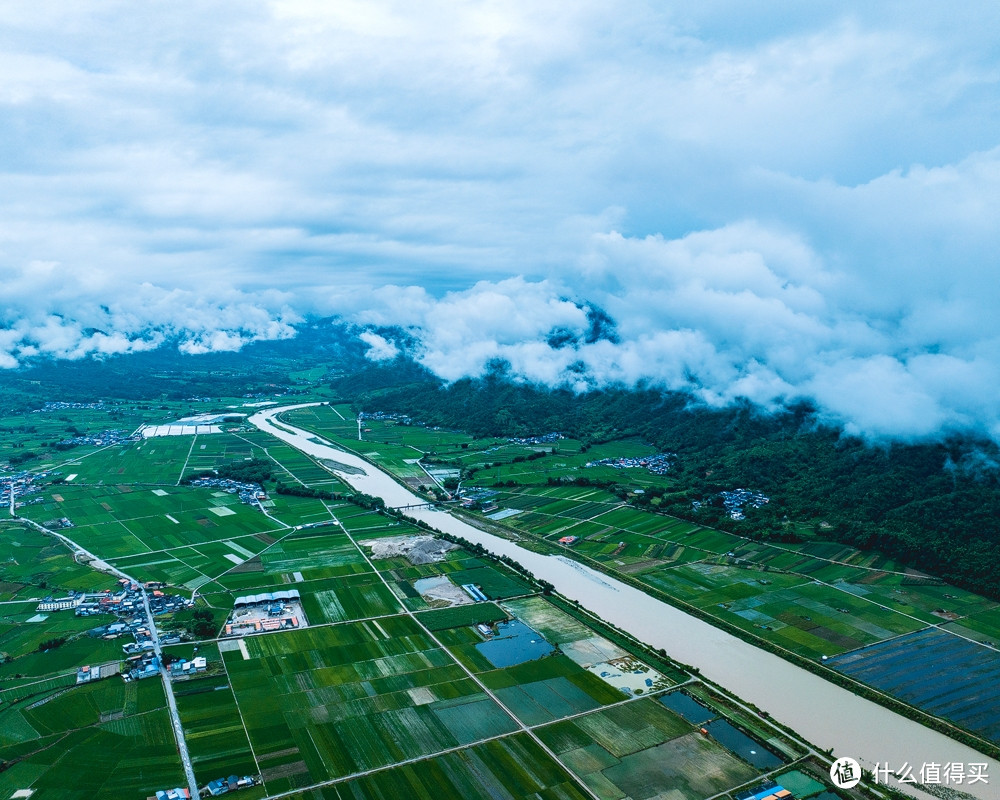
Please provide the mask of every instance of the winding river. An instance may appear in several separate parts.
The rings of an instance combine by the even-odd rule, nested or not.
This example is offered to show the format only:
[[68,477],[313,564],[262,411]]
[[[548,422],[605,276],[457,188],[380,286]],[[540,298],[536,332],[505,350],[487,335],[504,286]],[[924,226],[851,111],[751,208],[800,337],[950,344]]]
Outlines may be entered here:
[[[868,768],[887,763],[894,770],[910,764],[915,776],[923,763],[986,763],[991,782],[953,787],[987,800],[999,797],[1000,764],[972,749],[870,701],[617,580],[564,557],[538,554],[478,529],[445,511],[432,508],[413,508],[406,512],[438,529],[483,545],[496,554],[511,556],[538,577],[551,582],[561,594],[642,641],[664,650],[676,660],[698,668],[704,676],[766,711],[822,749],[832,748],[837,756],[852,756]],[[356,474],[336,473],[359,492],[381,497],[390,508],[427,502],[370,463],[313,434],[276,419],[278,414],[318,404],[311,403],[267,409],[250,417],[251,424],[313,457],[332,460],[363,472]]]

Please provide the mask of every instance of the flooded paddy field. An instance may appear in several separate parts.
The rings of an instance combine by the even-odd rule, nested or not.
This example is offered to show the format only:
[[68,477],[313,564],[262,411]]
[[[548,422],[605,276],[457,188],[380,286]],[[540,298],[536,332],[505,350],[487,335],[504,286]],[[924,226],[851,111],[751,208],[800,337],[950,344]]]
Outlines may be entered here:
[[845,673],[994,740],[1000,742],[1000,651],[936,629],[928,629],[843,655],[829,660],[835,668]]

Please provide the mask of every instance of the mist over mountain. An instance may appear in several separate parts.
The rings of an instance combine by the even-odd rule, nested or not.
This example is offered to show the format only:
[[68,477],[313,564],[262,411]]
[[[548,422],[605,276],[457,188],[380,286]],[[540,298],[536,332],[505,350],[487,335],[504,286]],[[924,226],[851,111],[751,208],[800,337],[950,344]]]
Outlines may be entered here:
[[448,382],[503,366],[511,379],[581,392],[608,387],[646,387],[685,392],[711,408],[749,400],[767,411],[808,400],[824,421],[875,441],[937,439],[962,431],[1000,441],[1000,282],[995,279],[1000,230],[1000,66],[992,33],[1000,22],[995,4],[966,4],[958,15],[935,3],[829,4],[790,11],[785,4],[697,3],[581,2],[569,9],[534,3],[329,4],[292,0],[250,5],[181,3],[139,9],[121,4],[43,2],[0,11],[0,368],[173,348],[187,354],[232,352],[253,342],[289,339],[305,321],[334,315],[354,326],[371,361],[406,355]]

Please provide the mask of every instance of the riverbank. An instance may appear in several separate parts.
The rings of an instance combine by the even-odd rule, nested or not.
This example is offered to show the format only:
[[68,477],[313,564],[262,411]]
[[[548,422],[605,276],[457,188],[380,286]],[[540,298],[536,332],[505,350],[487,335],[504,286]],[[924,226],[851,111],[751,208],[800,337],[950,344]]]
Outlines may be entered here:
[[[988,774],[1000,780],[1000,763],[973,749],[852,692],[629,585],[565,557],[542,555],[479,529],[437,508],[412,508],[407,514],[445,532],[478,543],[495,553],[515,559],[540,579],[548,581],[564,596],[655,649],[663,648],[673,659],[697,668],[705,677],[754,704],[823,749],[831,749],[837,756],[853,756],[869,769],[886,764],[895,771],[907,763],[916,772],[924,763],[986,763]],[[391,507],[417,506],[426,502],[372,464],[307,431],[275,419],[281,414],[314,403],[270,409],[251,416],[250,423],[312,456],[337,461],[359,471],[352,474],[340,473],[344,481],[360,492],[382,498]],[[962,790],[986,800],[996,795],[988,783],[960,786]]]

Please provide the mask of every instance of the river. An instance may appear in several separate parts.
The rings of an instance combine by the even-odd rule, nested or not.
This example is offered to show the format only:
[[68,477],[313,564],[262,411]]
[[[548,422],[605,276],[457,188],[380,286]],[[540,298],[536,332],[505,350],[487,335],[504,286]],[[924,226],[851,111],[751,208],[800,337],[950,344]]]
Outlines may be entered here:
[[[511,556],[538,577],[551,582],[558,592],[652,647],[661,648],[678,661],[698,668],[703,675],[768,713],[822,749],[832,749],[837,756],[851,756],[869,768],[883,763],[896,770],[908,764],[916,774],[924,763],[986,763],[992,785],[981,783],[953,787],[987,800],[1000,796],[995,785],[1000,781],[1000,763],[968,747],[866,699],[617,580],[565,557],[538,554],[500,537],[482,531],[445,511],[432,508],[413,508],[405,513],[438,529],[483,545],[496,554]],[[283,412],[319,404],[313,403],[265,409],[249,419],[256,427],[317,458],[330,459],[363,471],[363,474],[337,474],[359,492],[381,497],[390,508],[426,503],[379,468],[311,433],[274,419]]]

